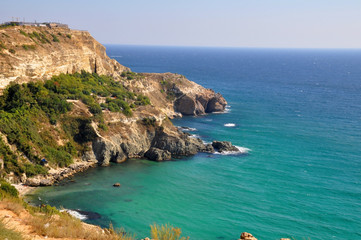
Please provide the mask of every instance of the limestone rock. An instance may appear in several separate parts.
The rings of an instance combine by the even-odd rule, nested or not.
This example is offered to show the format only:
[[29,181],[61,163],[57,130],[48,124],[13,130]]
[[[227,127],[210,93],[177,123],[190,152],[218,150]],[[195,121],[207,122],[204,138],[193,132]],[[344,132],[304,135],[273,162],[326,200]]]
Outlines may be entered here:
[[232,144],[231,142],[227,141],[214,141],[213,140],[212,145],[217,151],[222,153],[223,152],[239,152],[239,149],[233,145]]
[[156,161],[171,160],[171,154],[170,152],[166,150],[162,150],[157,148],[152,147],[146,152],[144,156],[148,158],[150,160]]
[[239,240],[257,240],[257,238],[255,238],[252,234],[245,232],[244,231],[241,235]]
[[205,111],[207,112],[205,113],[219,112],[224,111],[225,107],[227,103],[221,94],[218,93],[208,101],[207,107]]

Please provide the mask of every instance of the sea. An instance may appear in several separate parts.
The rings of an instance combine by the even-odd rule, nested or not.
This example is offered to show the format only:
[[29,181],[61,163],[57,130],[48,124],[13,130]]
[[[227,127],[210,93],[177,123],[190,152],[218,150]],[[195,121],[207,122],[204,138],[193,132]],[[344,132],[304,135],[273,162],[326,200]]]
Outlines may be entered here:
[[[182,74],[189,79],[222,94],[229,103],[225,113],[183,118],[171,120],[176,126],[187,127],[186,131],[208,143],[214,140],[230,141],[242,150],[242,154],[198,154],[194,156],[165,162],[153,162],[142,159],[133,159],[121,164],[113,164],[109,167],[98,167],[76,175],[72,180],[65,180],[57,186],[40,188],[31,198],[34,203],[46,203],[71,210],[86,222],[106,227],[111,223],[117,228],[121,227],[127,232],[135,234],[138,239],[150,236],[150,224],[169,224],[182,229],[182,235],[194,240],[237,240],[242,232],[250,232],[260,240],[275,240],[284,237],[315,240],[346,239],[350,240],[361,239],[361,50],[323,49],[266,49],[106,45],[108,55],[135,72],[170,72]],[[122,185],[118,189],[111,186],[117,182]]]

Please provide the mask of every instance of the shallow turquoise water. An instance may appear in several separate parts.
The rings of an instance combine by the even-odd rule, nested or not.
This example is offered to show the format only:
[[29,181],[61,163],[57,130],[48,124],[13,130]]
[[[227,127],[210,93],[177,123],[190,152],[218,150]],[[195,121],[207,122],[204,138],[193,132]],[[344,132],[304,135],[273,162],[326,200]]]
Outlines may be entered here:
[[[252,149],[247,155],[229,156],[201,154],[181,160],[159,163],[142,160],[131,160],[125,163],[105,168],[97,168],[75,176],[76,182],[64,182],[62,186],[41,189],[36,196],[53,205],[99,213],[103,217],[86,221],[105,226],[111,221],[117,227],[122,226],[141,237],[149,235],[149,225],[153,223],[171,223],[179,227],[193,239],[236,239],[242,231],[252,232],[258,239],[275,239],[283,237],[322,239],[361,239],[361,149],[361,51],[321,50],[279,50],[142,47],[108,45],[108,54],[137,72],[177,72],[185,75],[190,79],[222,93],[231,105],[229,113],[177,119],[173,121],[176,125],[196,128],[195,133],[207,142],[215,139],[232,141],[235,145]],[[122,188],[112,188],[114,182],[121,182]],[[225,123],[234,123],[236,127],[224,127]]]

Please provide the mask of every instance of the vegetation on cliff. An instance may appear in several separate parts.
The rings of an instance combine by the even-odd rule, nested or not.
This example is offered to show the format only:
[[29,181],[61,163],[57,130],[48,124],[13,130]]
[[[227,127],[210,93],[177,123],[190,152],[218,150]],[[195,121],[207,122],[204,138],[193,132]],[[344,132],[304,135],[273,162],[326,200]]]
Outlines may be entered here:
[[[150,104],[149,98],[129,91],[120,83],[110,77],[93,74],[82,71],[81,73],[69,74],[61,74],[43,82],[32,82],[20,85],[12,84],[7,87],[0,99],[0,130],[6,137],[0,138],[0,156],[4,161],[6,173],[14,172],[18,176],[24,173],[29,177],[39,174],[45,174],[47,170],[41,164],[44,157],[51,165],[63,167],[71,164],[73,158],[80,157],[87,149],[87,143],[93,140],[96,136],[91,122],[97,123],[103,130],[107,129],[103,116],[103,110],[121,112],[127,116],[132,116],[132,109],[139,105],[146,105]],[[91,115],[87,116],[69,114],[73,106],[72,101],[80,101],[87,106]],[[18,152],[9,147],[14,144]]]

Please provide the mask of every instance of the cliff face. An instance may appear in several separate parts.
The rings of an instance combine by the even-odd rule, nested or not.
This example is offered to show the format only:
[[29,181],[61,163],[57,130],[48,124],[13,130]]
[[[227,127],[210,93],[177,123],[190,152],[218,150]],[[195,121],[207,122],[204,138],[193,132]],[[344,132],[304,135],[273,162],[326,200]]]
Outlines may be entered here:
[[[46,27],[10,27],[0,30],[0,92],[12,81],[19,83],[48,79],[55,75],[63,73],[73,73],[83,71],[110,76],[127,90],[137,96],[147,96],[152,104],[133,107],[131,116],[126,116],[120,112],[112,112],[105,107],[101,110],[107,130],[99,129],[99,124],[86,105],[79,100],[68,100],[72,105],[72,110],[68,115],[72,117],[81,117],[91,119],[93,132],[97,135],[95,139],[89,142],[83,156],[76,160],[89,162],[89,164],[72,165],[68,169],[56,171],[57,166],[51,166],[49,173],[45,178],[29,178],[22,176],[20,180],[31,185],[50,185],[63,178],[88,167],[93,163],[108,165],[110,161],[119,163],[131,158],[137,158],[146,157],[152,160],[158,161],[196,154],[198,152],[215,152],[211,144],[206,145],[200,140],[178,130],[168,119],[185,115],[197,115],[223,111],[227,103],[222,96],[210,89],[206,89],[178,74],[166,73],[132,73],[129,68],[123,66],[106,55],[105,47],[100,44],[86,31],[79,31],[62,28],[51,29]],[[92,98],[99,104],[115,97],[112,96],[97,96],[93,94]],[[71,140],[59,137],[58,142],[63,144]],[[55,127],[49,125],[41,129],[51,129]],[[39,158],[44,154],[39,152]]]
[[74,73],[83,70],[90,72],[112,76],[116,78],[124,71],[129,71],[129,69],[123,66],[114,60],[110,59],[106,54],[105,47],[99,43],[86,31],[71,30],[67,28],[29,27],[25,27],[17,26],[0,29],[0,91],[4,89],[11,81],[15,81],[19,83],[40,79],[47,79],[54,75],[62,73]]

